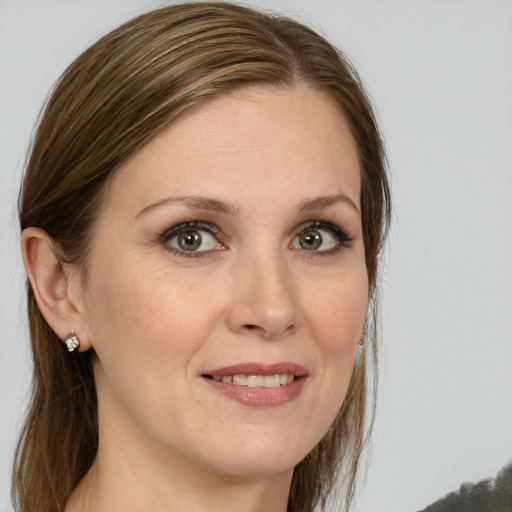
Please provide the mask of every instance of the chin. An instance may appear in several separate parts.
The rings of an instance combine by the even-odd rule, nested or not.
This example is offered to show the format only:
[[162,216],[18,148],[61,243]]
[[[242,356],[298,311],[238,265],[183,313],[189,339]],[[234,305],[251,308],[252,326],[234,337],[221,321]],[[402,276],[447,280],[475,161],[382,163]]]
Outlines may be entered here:
[[292,436],[281,433],[273,436],[268,433],[258,435],[254,434],[246,437],[245,442],[234,442],[221,452],[210,453],[211,458],[216,460],[215,466],[222,472],[233,475],[260,476],[275,474],[291,471],[314,447],[316,443],[312,442],[306,445],[303,441],[304,437],[298,437],[294,440]]

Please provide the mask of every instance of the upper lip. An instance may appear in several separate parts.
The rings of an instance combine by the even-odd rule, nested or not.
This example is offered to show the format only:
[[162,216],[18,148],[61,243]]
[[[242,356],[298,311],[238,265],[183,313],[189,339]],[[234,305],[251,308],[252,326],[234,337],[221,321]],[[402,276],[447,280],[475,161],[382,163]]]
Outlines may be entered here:
[[306,375],[307,371],[305,367],[299,364],[290,362],[282,362],[273,364],[269,364],[253,362],[246,362],[206,371],[202,375],[217,376],[242,375],[265,375],[288,374],[298,377]]

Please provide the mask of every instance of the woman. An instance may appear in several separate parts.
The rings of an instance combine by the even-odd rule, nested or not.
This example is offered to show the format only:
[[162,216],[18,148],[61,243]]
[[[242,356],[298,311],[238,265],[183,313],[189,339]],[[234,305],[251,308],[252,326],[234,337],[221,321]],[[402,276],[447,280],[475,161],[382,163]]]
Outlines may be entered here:
[[371,426],[372,408],[367,418],[367,366],[376,356],[375,307],[378,256],[388,222],[389,198],[381,139],[365,92],[347,60],[319,35],[295,22],[222,2],[174,5],[140,16],[103,37],[70,65],[56,86],[38,125],[20,196],[22,250],[28,278],[28,308],[35,367],[33,397],[15,460],[14,500],[19,510],[203,510],[227,509],[311,511],[317,503],[324,504],[339,474],[344,485],[347,508],[352,500],[359,457]]

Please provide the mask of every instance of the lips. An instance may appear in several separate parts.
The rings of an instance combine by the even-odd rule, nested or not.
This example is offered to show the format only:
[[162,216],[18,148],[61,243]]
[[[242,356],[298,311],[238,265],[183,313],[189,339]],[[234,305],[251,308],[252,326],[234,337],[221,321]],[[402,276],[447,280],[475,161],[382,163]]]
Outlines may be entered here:
[[295,375],[297,377],[305,376],[307,374],[307,370],[301,365],[287,362],[272,364],[250,363],[243,363],[206,371],[203,375],[208,375],[212,377],[241,374],[250,375],[274,375],[283,373]]
[[206,371],[202,376],[216,391],[244,405],[254,407],[271,407],[282,405],[295,399],[300,395],[307,377],[307,371],[303,366],[293,363],[284,362],[270,365],[257,363],[243,363]]

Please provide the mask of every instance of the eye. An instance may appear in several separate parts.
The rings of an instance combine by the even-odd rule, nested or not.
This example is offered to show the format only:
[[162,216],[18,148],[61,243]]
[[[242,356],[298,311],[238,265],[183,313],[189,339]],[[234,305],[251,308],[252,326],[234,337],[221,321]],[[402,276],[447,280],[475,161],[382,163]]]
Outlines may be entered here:
[[309,229],[299,233],[293,244],[294,248],[298,248],[310,251],[318,251],[334,249],[338,243],[333,234],[324,229]]
[[297,233],[296,237],[292,243],[292,248],[313,252],[324,252],[329,253],[348,246],[352,239],[346,232],[337,226],[322,222],[316,222],[311,225],[307,226]]
[[192,255],[191,253],[200,253],[204,252],[224,249],[224,245],[220,244],[216,237],[218,230],[215,226],[207,225],[200,225],[196,222],[191,222],[176,226],[167,231],[162,237],[162,241],[165,245],[174,250],[177,254],[185,256]]
[[168,240],[168,244],[174,248],[186,251],[206,251],[218,248],[219,244],[211,234],[203,230],[191,230],[182,232]]

